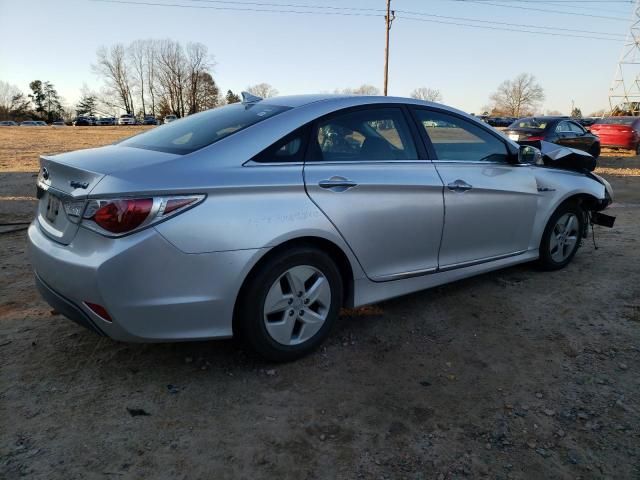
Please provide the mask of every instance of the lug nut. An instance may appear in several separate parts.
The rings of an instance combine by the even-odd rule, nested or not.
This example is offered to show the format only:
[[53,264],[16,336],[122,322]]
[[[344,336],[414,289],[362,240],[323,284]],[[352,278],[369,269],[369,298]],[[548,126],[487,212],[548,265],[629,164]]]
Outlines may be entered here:
[[298,292],[298,297],[302,297],[303,293],[304,292]]
[[289,306],[290,305],[293,303],[293,299],[289,299],[288,302]]
[[304,310],[300,310],[299,312],[299,316],[303,316],[304,314]]
[[306,305],[309,304],[309,299],[308,298],[304,300],[304,304]]
[[292,310],[289,311],[289,316],[293,316],[294,315],[294,311]]

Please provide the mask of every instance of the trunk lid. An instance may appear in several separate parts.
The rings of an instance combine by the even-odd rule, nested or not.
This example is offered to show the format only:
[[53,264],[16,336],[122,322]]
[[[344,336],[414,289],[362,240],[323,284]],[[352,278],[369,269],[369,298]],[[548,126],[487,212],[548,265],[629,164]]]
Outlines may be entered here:
[[544,129],[539,129],[531,128],[533,129],[517,128],[507,129],[503,133],[508,136],[511,140],[516,141],[526,140],[530,137],[544,137],[545,132]]
[[126,147],[109,146],[100,148],[83,150],[56,155],[40,156],[40,169],[37,185],[37,196],[38,200],[37,215],[38,222],[44,233],[54,241],[67,245],[74,239],[79,227],[79,218],[69,215],[65,209],[70,210],[75,205],[78,209],[100,181],[111,173],[124,171],[160,163],[177,157],[177,155]]
[[83,169],[57,162],[54,157],[42,156],[40,160],[41,168],[38,176],[37,189],[38,206],[37,211],[37,219],[44,233],[52,239],[63,244],[69,244],[74,237],[80,224],[65,212],[65,204],[70,205],[75,201],[84,199],[95,186],[105,175],[101,173]]

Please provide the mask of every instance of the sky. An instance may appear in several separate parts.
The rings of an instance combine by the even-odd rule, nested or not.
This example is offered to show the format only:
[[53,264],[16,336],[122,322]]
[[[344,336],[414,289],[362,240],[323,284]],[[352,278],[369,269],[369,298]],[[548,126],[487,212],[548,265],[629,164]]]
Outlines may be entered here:
[[[385,31],[383,11],[361,9],[385,9],[386,0],[231,0],[223,2],[208,0],[127,0],[138,4],[83,0],[0,0],[0,78],[27,92],[29,82],[35,79],[51,81],[70,106],[76,103],[83,85],[99,91],[101,81],[90,70],[99,46],[148,38],[203,42],[215,59],[214,77],[221,90],[239,91],[255,83],[268,82],[282,94],[330,92],[367,83],[382,88],[383,78]],[[629,0],[466,0],[392,0],[392,8],[398,11],[390,33],[389,95],[408,96],[414,88],[425,86],[441,90],[444,103],[469,112],[480,112],[500,83],[523,72],[534,74],[547,95],[542,110],[556,110],[568,114],[572,101],[586,114],[608,106],[608,93],[630,24],[632,5]],[[309,11],[313,7],[314,14],[226,10],[219,8],[270,9]],[[561,35],[541,35],[522,32],[533,29]],[[304,7],[275,7],[255,4],[292,4]],[[507,31],[465,26],[461,24],[511,29]],[[334,7],[352,7],[358,10],[341,10]],[[404,12],[438,15],[429,17]],[[157,6],[161,3],[181,6]]]

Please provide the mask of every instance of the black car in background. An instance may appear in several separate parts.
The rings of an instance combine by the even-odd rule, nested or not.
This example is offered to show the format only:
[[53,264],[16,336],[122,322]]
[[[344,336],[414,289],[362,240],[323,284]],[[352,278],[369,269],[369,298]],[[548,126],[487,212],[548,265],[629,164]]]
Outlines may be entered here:
[[600,155],[600,139],[588,131],[577,122],[569,118],[557,117],[542,117],[530,117],[518,119],[509,126],[504,132],[510,139],[516,141],[521,144],[530,144],[536,147],[536,142],[543,141],[554,143],[568,147],[586,151],[596,158]]
[[76,119],[73,123],[74,126],[90,126],[94,125],[94,120],[90,117],[84,116],[80,116],[76,118]]
[[159,123],[158,121],[155,117],[151,115],[146,115],[148,116],[145,116],[143,121],[143,125],[158,125]]

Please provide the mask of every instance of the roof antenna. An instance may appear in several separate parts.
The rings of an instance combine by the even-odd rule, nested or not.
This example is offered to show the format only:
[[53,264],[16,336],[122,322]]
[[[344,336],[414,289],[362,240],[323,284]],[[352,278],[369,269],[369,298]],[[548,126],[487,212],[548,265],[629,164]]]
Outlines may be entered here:
[[257,96],[245,91],[241,92],[242,99],[242,103],[245,104],[256,103],[264,99],[258,96]]

